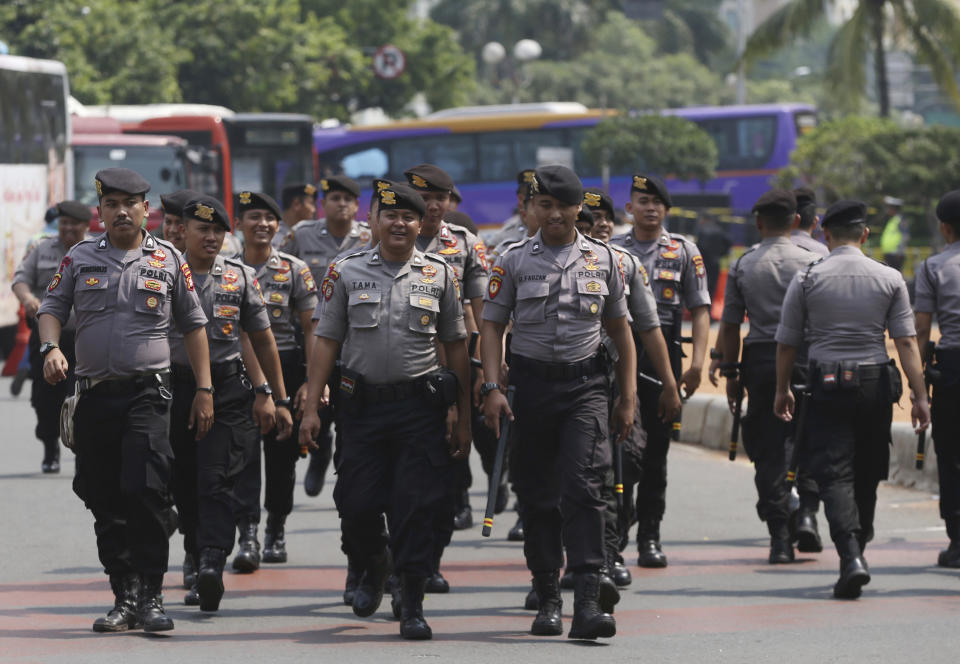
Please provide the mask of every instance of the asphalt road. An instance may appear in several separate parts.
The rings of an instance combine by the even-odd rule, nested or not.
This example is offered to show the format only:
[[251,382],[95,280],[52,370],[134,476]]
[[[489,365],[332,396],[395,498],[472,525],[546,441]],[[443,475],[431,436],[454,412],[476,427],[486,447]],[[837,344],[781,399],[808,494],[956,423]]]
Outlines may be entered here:
[[[883,485],[877,519],[877,536],[866,552],[874,578],[858,602],[839,602],[829,596],[837,574],[837,558],[831,547],[822,554],[802,554],[793,566],[768,566],[766,530],[755,516],[752,470],[747,461],[728,462],[724,454],[679,444],[671,450],[668,510],[662,533],[670,565],[665,570],[633,570],[634,579],[617,608],[618,636],[598,644],[575,643],[563,637],[532,637],[527,633],[533,614],[520,608],[530,581],[519,545],[504,540],[514,514],[498,516],[491,539],[482,538],[478,527],[456,534],[443,568],[454,589],[448,596],[429,595],[424,607],[436,638],[430,642],[402,642],[386,602],[374,619],[358,619],[340,601],[344,572],[337,517],[328,485],[318,498],[309,499],[298,485],[295,511],[288,522],[289,563],[265,567],[251,576],[228,574],[220,612],[212,616],[184,606],[179,586],[182,539],[175,534],[165,592],[167,609],[176,621],[176,630],[160,637],[142,634],[95,635],[89,627],[113,602],[97,558],[91,516],[70,490],[74,464],[67,451],[60,476],[40,475],[41,444],[33,439],[33,414],[25,394],[12,400],[7,378],[0,382],[2,536],[0,574],[0,662],[284,662],[288,661],[413,662],[434,659],[463,662],[597,662],[765,662],[956,661],[956,629],[960,603],[960,572],[938,569],[934,560],[946,540],[933,495]],[[481,521],[484,492],[477,486],[472,493],[476,523]],[[569,629],[573,593],[565,593],[565,627]]]

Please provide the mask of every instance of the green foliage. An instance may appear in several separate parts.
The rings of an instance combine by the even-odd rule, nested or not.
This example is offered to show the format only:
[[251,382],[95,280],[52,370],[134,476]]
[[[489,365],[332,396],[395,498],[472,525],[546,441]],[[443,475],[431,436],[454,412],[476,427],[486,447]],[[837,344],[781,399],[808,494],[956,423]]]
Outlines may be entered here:
[[703,181],[713,178],[718,158],[716,145],[709,135],[694,123],[682,118],[650,114],[634,117],[618,115],[603,120],[585,134],[582,146],[586,158],[598,167],[606,163],[613,171],[626,172],[641,170],[661,175],[673,174],[682,179],[695,179]]

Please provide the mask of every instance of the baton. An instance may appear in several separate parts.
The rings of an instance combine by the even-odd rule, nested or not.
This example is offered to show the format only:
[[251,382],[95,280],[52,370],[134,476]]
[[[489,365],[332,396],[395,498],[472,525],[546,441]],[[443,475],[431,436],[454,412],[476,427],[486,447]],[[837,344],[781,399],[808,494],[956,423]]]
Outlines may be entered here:
[[791,459],[786,478],[788,487],[792,489],[796,482],[797,475],[800,457],[800,451],[805,433],[805,424],[809,399],[810,399],[810,388],[806,385],[794,385],[793,389],[798,394],[800,401],[798,409],[797,425],[794,434],[794,442]]
[[[930,386],[939,375],[938,371],[932,367],[936,346],[934,341],[928,341],[924,350],[924,359],[927,365],[924,374],[925,387],[929,401],[930,396]],[[915,468],[918,470],[924,470],[926,435],[926,430],[923,430],[918,433],[917,446],[915,458]]]
[[[492,530],[495,510],[504,460],[504,456],[510,428],[510,421],[505,415],[501,417],[500,432],[493,469],[489,479],[487,504],[481,534],[485,537],[490,537]],[[506,397],[508,405],[512,411],[515,389],[514,385],[507,388]]]
[[740,432],[742,415],[742,407],[744,395],[744,387],[742,381],[740,381],[737,390],[737,398],[735,406],[729,449],[728,457],[730,461],[735,461],[737,456],[738,442]]

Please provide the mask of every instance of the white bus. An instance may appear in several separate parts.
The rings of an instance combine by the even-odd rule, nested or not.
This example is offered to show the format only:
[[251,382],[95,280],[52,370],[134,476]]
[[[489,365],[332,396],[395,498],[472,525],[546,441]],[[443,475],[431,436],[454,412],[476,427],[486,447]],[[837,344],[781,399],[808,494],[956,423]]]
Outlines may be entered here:
[[67,109],[69,91],[66,67],[60,62],[0,54],[0,256],[3,262],[0,268],[0,326],[16,324],[19,303],[11,290],[11,281],[29,240],[43,228],[45,211],[50,206],[66,198],[72,187],[72,158],[70,150],[70,125]]

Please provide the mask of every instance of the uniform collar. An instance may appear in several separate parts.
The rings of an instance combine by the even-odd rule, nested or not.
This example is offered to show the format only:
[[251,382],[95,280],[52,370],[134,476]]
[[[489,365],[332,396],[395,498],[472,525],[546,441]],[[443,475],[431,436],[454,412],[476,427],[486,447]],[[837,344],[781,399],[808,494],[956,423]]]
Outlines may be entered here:
[[[580,250],[580,254],[574,251],[570,251],[563,267],[567,268],[582,256],[584,256],[593,250],[591,243],[577,230],[573,245]],[[530,253],[534,255],[543,253],[545,245],[543,241],[541,231],[538,230],[530,242]]]
[[[349,237],[354,238],[359,236],[361,232],[358,221],[355,219],[351,221],[350,229],[345,237]],[[321,228],[319,234],[323,236],[330,235],[328,228],[326,219],[319,220]]]
[[271,247],[270,255],[266,263],[266,267],[272,269],[276,269],[280,267],[282,263],[282,260],[278,252],[275,247]]
[[831,251],[831,255],[853,255],[857,254],[864,255],[860,247],[855,247],[848,245],[842,245],[837,247]]
[[225,262],[223,257],[220,253],[215,258],[210,270],[210,275],[219,276],[224,272],[225,268]]
[[[411,267],[421,267],[427,263],[424,252],[421,251],[414,246],[413,253],[408,261],[401,267],[396,276],[397,277],[404,275],[410,271]],[[370,265],[382,266],[385,262],[380,255],[380,246],[379,242],[373,249],[369,251],[367,262]]]

